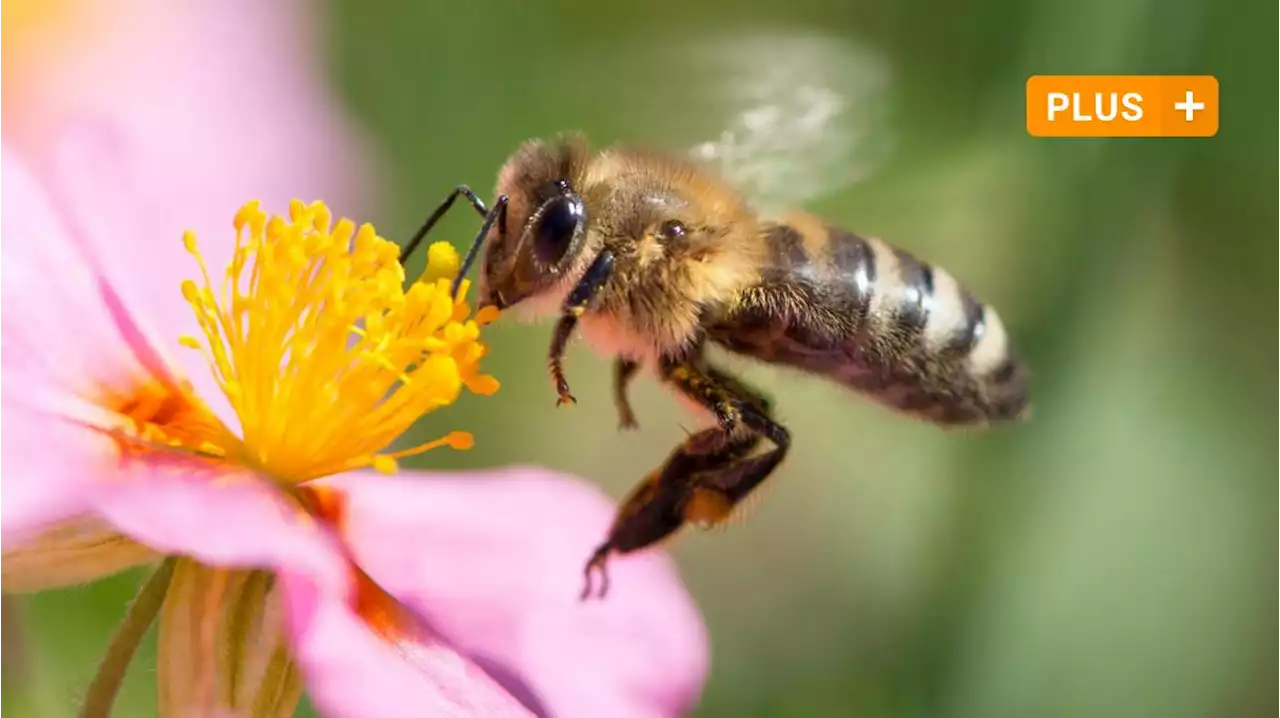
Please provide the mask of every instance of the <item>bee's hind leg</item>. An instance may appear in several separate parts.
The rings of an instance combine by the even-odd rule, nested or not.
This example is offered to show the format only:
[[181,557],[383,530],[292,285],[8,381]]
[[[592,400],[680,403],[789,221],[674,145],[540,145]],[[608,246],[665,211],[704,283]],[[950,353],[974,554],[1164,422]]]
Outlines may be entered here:
[[711,381],[723,387],[728,391],[738,397],[755,405],[764,416],[772,417],[772,403],[769,397],[762,392],[730,374],[711,365],[705,365],[703,370]]
[[[600,577],[599,597],[609,589],[605,563],[611,553],[628,553],[649,547],[671,536],[687,523],[713,525],[728,517],[734,507],[773,472],[786,456],[791,434],[770,417],[770,401],[759,392],[720,370],[690,363],[665,361],[662,367],[662,378],[715,413],[719,425],[693,434],[680,444],[661,467],[647,476],[622,503],[605,542],[594,551],[585,568],[584,600],[592,595],[594,574]],[[775,448],[757,456],[751,456],[765,437],[771,440]]]
[[783,443],[760,455],[735,460],[718,470],[699,475],[691,490],[694,499],[686,509],[685,514],[687,520],[706,526],[713,526],[726,520],[745,499],[776,470],[785,458],[789,444]]
[[648,475],[621,503],[606,540],[596,548],[584,569],[585,586],[582,595],[584,600],[593,593],[593,574],[599,574],[600,586],[596,596],[602,597],[609,588],[605,564],[610,553],[630,553],[656,544],[672,535],[701,510],[699,504],[708,497],[696,489],[695,477],[720,475],[718,470],[751,453],[760,442],[761,436],[753,432],[744,432],[728,437],[717,427],[704,430],[691,436],[675,449],[663,465]]
[[714,525],[726,519],[735,507],[776,470],[786,456],[791,442],[790,432],[772,418],[770,404],[766,397],[737,379],[723,372],[696,362],[666,361],[662,367],[663,376],[673,386],[714,413],[726,442],[744,434],[755,435],[757,444],[761,437],[769,439],[774,448],[760,455],[748,457],[746,451],[728,456],[700,469],[686,490],[689,496],[684,513],[685,519],[704,525]]

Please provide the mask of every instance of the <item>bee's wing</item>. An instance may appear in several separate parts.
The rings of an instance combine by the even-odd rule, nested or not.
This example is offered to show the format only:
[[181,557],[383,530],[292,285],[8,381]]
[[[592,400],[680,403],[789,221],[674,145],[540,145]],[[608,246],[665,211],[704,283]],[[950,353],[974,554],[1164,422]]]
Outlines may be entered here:
[[694,144],[689,151],[694,158],[712,167],[752,199],[762,211],[771,212],[801,206],[863,179],[884,161],[892,146],[885,109],[890,76],[886,65],[877,55],[842,38],[807,35],[734,35],[704,43],[691,50],[715,70],[718,80],[711,89],[712,112],[723,114],[722,133]]

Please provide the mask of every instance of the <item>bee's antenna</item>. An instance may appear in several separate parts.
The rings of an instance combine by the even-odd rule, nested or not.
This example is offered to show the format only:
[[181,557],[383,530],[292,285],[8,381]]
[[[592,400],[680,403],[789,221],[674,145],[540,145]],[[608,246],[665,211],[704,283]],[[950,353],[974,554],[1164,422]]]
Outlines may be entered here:
[[487,213],[480,229],[473,241],[463,261],[451,287],[451,295],[456,301],[461,282],[474,263],[484,242],[494,223],[498,221],[500,233],[505,234],[507,209],[509,199],[507,195],[499,195],[493,206]]
[[484,204],[467,185],[458,185],[438,206],[402,250],[399,261],[402,266],[417,248],[425,237],[435,225],[451,207],[459,195],[465,196],[480,217],[485,217],[488,211]]

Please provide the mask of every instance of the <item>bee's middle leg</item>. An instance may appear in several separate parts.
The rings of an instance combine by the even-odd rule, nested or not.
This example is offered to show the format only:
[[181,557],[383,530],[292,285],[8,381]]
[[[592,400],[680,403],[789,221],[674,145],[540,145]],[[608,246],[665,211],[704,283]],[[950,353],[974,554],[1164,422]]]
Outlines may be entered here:
[[[622,429],[634,429],[639,427],[629,400],[628,389],[637,372],[641,367],[641,363],[631,359],[620,357],[614,362],[614,399]],[[767,396],[729,374],[709,366],[704,369],[712,380],[729,388],[733,393],[754,403],[767,415],[771,409],[771,402]]]
[[628,388],[641,366],[639,362],[625,358],[617,358],[614,365],[614,401],[619,416],[620,428],[625,429],[634,429],[639,427],[629,400]]

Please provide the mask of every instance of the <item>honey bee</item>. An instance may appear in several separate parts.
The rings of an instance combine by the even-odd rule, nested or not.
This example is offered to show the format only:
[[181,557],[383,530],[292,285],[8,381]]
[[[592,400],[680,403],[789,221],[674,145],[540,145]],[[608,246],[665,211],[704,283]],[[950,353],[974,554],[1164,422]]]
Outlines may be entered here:
[[941,425],[984,426],[1023,418],[1029,407],[1028,372],[1015,354],[998,314],[960,285],[951,274],[881,240],[853,234],[804,212],[762,217],[733,186],[689,158],[642,149],[614,148],[594,153],[582,136],[570,135],[551,141],[529,140],[512,155],[498,174],[495,202],[489,208],[466,186],[456,187],[403,250],[402,262],[460,195],[485,219],[455,282],[455,290],[483,247],[478,285],[479,303],[505,309],[522,306],[536,315],[558,314],[547,359],[558,405],[575,403],[562,365],[566,347],[576,329],[615,361],[613,393],[622,428],[637,427],[626,390],[641,366],[653,368],[659,380],[715,419],[710,427],[692,434],[622,502],[610,532],[585,565],[583,599],[592,595],[594,572],[600,575],[599,597],[608,591],[607,556],[641,550],[669,537],[688,522],[706,527],[720,523],[782,463],[791,445],[791,433],[773,418],[771,400],[709,361],[705,349],[714,344],[733,354],[826,377],[902,413]]

